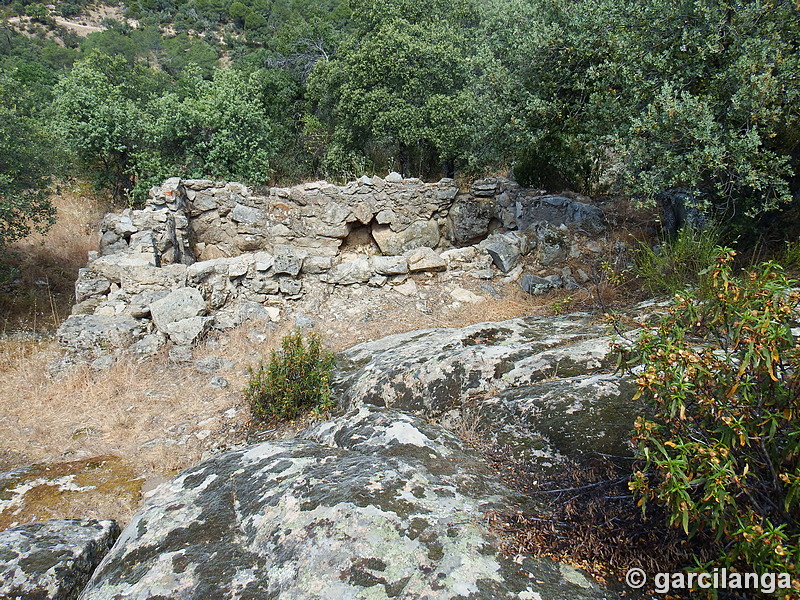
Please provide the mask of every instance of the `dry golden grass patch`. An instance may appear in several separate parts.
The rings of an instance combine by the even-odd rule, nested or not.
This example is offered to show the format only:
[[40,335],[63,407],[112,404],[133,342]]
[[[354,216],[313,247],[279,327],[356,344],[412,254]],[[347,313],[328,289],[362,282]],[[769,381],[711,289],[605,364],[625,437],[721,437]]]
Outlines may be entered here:
[[57,223],[45,234],[35,233],[7,248],[0,257],[0,261],[17,270],[18,274],[9,282],[0,285],[0,331],[23,329],[36,331],[53,329],[68,315],[74,302],[74,286],[78,269],[86,265],[88,250],[97,250],[99,222],[109,209],[109,204],[91,193],[85,185],[74,184],[63,188],[50,197],[57,210]]
[[[122,355],[112,367],[96,373],[89,365],[77,365],[58,377],[50,374],[47,365],[61,354],[55,342],[24,342],[6,340],[0,343],[0,371],[5,383],[0,389],[0,434],[8,451],[0,454],[0,472],[30,464],[45,464],[63,472],[65,463],[76,467],[68,472],[79,478],[83,462],[97,457],[116,457],[105,471],[92,473],[92,493],[63,492],[46,485],[31,491],[31,501],[43,503],[27,509],[24,514],[38,518],[69,517],[114,518],[124,524],[140,502],[140,489],[150,481],[162,481],[199,461],[204,453],[246,441],[250,410],[242,403],[241,392],[247,380],[247,369],[279,344],[285,329],[268,330],[261,341],[248,335],[244,326],[219,339],[212,339],[194,350],[194,363],[172,364],[166,352],[142,361]],[[199,372],[194,365],[198,359],[215,356],[234,363],[213,373]],[[209,384],[215,374],[228,381],[228,388],[216,389]],[[0,518],[0,527],[22,517]]]

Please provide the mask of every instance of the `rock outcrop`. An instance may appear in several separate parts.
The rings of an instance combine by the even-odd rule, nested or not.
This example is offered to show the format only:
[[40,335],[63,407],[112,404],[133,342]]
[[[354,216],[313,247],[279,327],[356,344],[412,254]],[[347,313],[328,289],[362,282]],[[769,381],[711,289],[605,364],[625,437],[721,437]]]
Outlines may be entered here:
[[477,324],[460,329],[432,329],[399,334],[353,347],[340,355],[334,386],[341,406],[347,410],[366,405],[382,406],[435,419],[453,428],[465,418],[474,419],[473,426],[495,444],[508,447],[518,459],[548,468],[590,451],[628,455],[629,430],[640,407],[632,402],[632,383],[613,373],[616,362],[610,354],[611,340],[607,326],[589,314],[573,314],[554,317],[524,317],[501,322]]
[[188,599],[259,598],[317,599],[321,598],[476,599],[524,599],[559,600],[615,597],[583,579],[565,578],[565,568],[549,561],[527,561],[525,568],[501,553],[497,539],[484,525],[486,511],[514,506],[519,499],[490,475],[480,460],[454,435],[417,417],[366,405],[341,417],[313,426],[297,439],[269,442],[222,454],[185,471],[173,481],[158,488],[134,518],[95,573],[80,600],[184,598]]
[[[549,317],[526,317],[453,329],[430,329],[395,335],[353,347],[339,355],[333,390],[343,414],[312,426],[291,439],[265,442],[212,456],[148,493],[146,500],[92,576],[80,600],[128,600],[262,598],[522,599],[557,600],[619,598],[571,567],[547,560],[516,560],[502,552],[502,542],[486,523],[491,511],[538,511],[533,501],[508,488],[463,439],[474,436],[543,474],[558,472],[565,463],[591,453],[629,454],[629,429],[641,407],[632,402],[632,383],[615,373],[608,326],[588,313]],[[193,294],[178,295],[169,323],[195,318]],[[214,370],[219,358],[198,364],[198,368]],[[387,260],[386,271],[400,267]]]
[[11,600],[74,600],[80,593],[94,570],[112,546],[119,534],[119,527],[112,521],[55,520],[30,523],[0,532],[0,598]]

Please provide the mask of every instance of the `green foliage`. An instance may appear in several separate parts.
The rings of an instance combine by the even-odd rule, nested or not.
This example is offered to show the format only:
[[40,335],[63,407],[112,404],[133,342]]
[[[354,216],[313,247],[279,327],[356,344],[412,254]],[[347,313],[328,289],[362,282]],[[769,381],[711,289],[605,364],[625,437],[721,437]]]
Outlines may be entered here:
[[60,2],[56,7],[56,9],[61,16],[65,18],[69,18],[74,17],[78,15],[82,12],[82,7],[78,4],[67,2]]
[[320,337],[312,332],[306,340],[299,329],[283,338],[280,352],[273,350],[266,365],[262,362],[257,369],[250,369],[250,379],[244,395],[254,415],[260,419],[293,419],[307,410],[326,411],[333,407],[330,386],[334,365],[334,354],[323,348]]
[[212,79],[215,71],[218,66],[218,52],[212,45],[205,41],[192,38],[183,33],[172,37],[154,42],[157,46],[157,58],[162,68],[172,75],[177,77],[187,72],[191,72],[200,76],[204,79]]
[[677,186],[700,189],[710,203],[725,207],[738,216],[756,214],[789,199],[789,182],[798,165],[800,141],[800,116],[795,109],[800,92],[797,45],[800,40],[800,10],[794,2],[754,3],[742,0],[673,2],[665,0],[604,0],[517,2],[511,0],[486,3],[484,10],[484,28],[488,51],[485,67],[488,79],[481,91],[481,103],[492,108],[486,128],[507,155],[515,155],[521,172],[530,182],[555,180],[590,192],[613,188],[649,203],[657,192]]
[[661,323],[646,330],[633,348],[623,353],[625,366],[637,375],[638,396],[647,400],[655,415],[636,419],[634,439],[643,463],[629,483],[643,507],[654,501],[668,508],[670,522],[690,534],[703,530],[713,530],[719,541],[718,565],[745,571],[791,573],[795,586],[800,585],[800,401],[799,387],[800,346],[790,330],[800,306],[800,297],[777,265],[768,262],[738,278],[731,273],[732,251],[724,251],[707,274],[711,295],[703,302],[690,293],[680,294]]
[[[386,156],[397,160],[398,168],[406,173],[426,175],[422,170],[431,163],[452,161],[460,157],[469,142],[471,115],[478,110],[469,84],[470,72],[468,61],[471,45],[470,33],[475,16],[468,2],[444,3],[439,0],[377,2],[373,0],[363,0],[352,4],[356,29],[340,47],[337,55],[330,60],[319,62],[310,78],[308,88],[319,119],[328,123],[333,133],[331,149],[345,156],[354,151],[374,157]],[[380,168],[395,168],[394,164],[382,164]]]
[[50,169],[47,158],[52,156],[50,149],[52,141],[40,122],[25,111],[25,107],[30,107],[30,102],[18,80],[0,74],[0,248],[28,235],[32,230],[45,231],[55,221],[55,210],[45,192],[45,188],[49,181]]
[[786,240],[784,248],[777,261],[788,271],[796,271],[800,270],[800,240]]
[[716,263],[718,252],[719,235],[716,229],[711,226],[699,231],[687,225],[681,229],[675,239],[663,242],[653,249],[649,244],[642,243],[636,252],[634,258],[634,275],[641,279],[644,285],[651,294],[674,294],[689,286],[695,286],[702,297],[707,295],[708,278],[706,274],[707,269]]
[[140,183],[134,193],[141,195],[152,185],[167,176],[208,177],[262,184],[271,178],[275,170],[273,164],[287,143],[291,125],[285,122],[293,90],[292,81],[278,71],[261,69],[251,72],[232,68],[215,71],[213,80],[207,81],[193,74],[182,79],[182,90],[165,94],[149,103],[142,121],[143,133],[139,151],[135,155],[135,168]]
[[71,73],[58,84],[54,103],[55,127],[67,151],[74,154],[80,166],[93,176],[94,182],[98,187],[111,189],[116,198],[123,198],[132,186],[130,167],[132,155],[140,138],[141,122],[140,110],[136,100],[143,90],[136,86],[136,73],[131,73],[123,55],[108,56],[98,51],[94,51],[76,64]]

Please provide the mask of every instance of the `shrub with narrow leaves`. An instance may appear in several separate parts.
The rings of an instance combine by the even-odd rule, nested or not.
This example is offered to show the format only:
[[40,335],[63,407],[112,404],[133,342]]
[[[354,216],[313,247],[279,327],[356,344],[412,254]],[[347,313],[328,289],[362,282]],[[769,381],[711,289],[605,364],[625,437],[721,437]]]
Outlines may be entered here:
[[321,339],[317,334],[311,333],[306,340],[299,329],[283,337],[280,351],[272,350],[268,363],[261,363],[257,369],[250,369],[250,379],[244,394],[255,417],[262,420],[279,419],[291,419],[307,411],[323,411],[332,408],[330,384],[333,372],[334,354],[323,347]]
[[715,565],[756,572],[790,573],[794,588],[778,592],[780,598],[800,598],[800,373],[800,346],[791,331],[800,303],[800,295],[775,263],[766,263],[737,278],[731,271],[734,252],[725,250],[706,274],[710,293],[702,302],[690,292],[677,294],[667,316],[657,325],[647,330],[631,348],[620,351],[624,366],[637,377],[638,395],[649,401],[654,415],[636,419],[634,438],[642,462],[629,483],[643,509],[652,501],[667,507],[671,522],[690,535],[701,530],[712,530],[719,541],[720,553]]

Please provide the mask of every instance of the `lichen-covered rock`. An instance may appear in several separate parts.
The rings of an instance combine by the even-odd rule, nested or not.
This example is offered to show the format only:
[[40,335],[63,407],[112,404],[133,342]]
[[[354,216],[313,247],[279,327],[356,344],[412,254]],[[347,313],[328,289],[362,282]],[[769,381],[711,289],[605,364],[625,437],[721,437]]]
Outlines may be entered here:
[[105,294],[109,291],[112,283],[109,279],[87,268],[81,268],[78,273],[78,277],[75,286],[75,293],[76,303],[82,302],[88,298]]
[[119,534],[119,529],[115,521],[71,520],[55,520],[26,524],[0,533],[0,598],[11,600],[73,600],[77,598],[93,571],[111,547]]
[[604,324],[595,322],[590,315],[580,313],[554,317],[525,317],[502,322],[477,324],[461,329],[430,329],[395,335],[356,346],[341,354],[334,387],[342,408],[349,409],[365,404],[382,406],[452,422],[468,413],[482,422],[484,435],[502,444],[519,448],[518,456],[527,460],[542,459],[542,466],[549,466],[568,456],[573,457],[592,448],[625,453],[628,432],[638,409],[631,402],[632,393],[627,383],[614,373],[615,362],[610,353],[611,339]]
[[302,267],[305,256],[303,253],[292,247],[288,246],[279,246],[275,248],[274,265],[274,270],[276,274],[287,274],[293,276],[297,276]]
[[312,427],[298,439],[269,442],[220,455],[185,471],[173,481],[158,488],[132,520],[90,582],[80,600],[128,599],[132,600],[232,598],[353,599],[502,599],[539,598],[544,600],[615,597],[591,584],[588,589],[574,585],[559,574],[558,564],[547,561],[528,571],[500,552],[497,538],[484,526],[484,511],[515,504],[515,496],[486,471],[486,467],[455,436],[418,418],[383,409],[364,407],[347,415]]
[[515,267],[521,258],[522,250],[519,237],[508,234],[495,234],[485,241],[482,245],[491,257],[493,262],[503,273],[507,273]]
[[566,228],[557,228],[546,223],[537,223],[526,230],[526,234],[530,240],[532,245],[536,246],[536,259],[543,266],[551,266],[564,261],[567,257],[570,246]]
[[335,385],[344,409],[365,403],[435,416],[460,405],[470,395],[497,391],[516,386],[527,385],[545,378],[575,376],[612,370],[613,360],[609,357],[610,343],[606,326],[588,314],[578,313],[554,317],[531,316],[501,322],[476,324],[460,329],[427,329],[389,336],[376,341],[360,344],[342,353]]
[[478,242],[488,234],[491,222],[497,215],[497,205],[493,201],[467,195],[462,195],[457,197],[449,212],[446,231],[448,239],[459,246]]
[[516,224],[520,230],[538,222],[544,222],[557,226],[563,224],[567,225],[575,224],[593,233],[601,233],[605,228],[603,211],[598,207],[566,196],[550,195],[536,195],[534,196],[523,196],[518,199],[516,210]]
[[78,353],[89,353],[102,352],[102,348],[127,348],[147,333],[147,324],[140,320],[124,315],[111,316],[95,315],[70,315],[60,326],[57,331],[57,338],[60,345]]
[[471,189],[472,194],[477,197],[492,197],[497,193],[498,187],[498,179],[494,177],[477,180],[472,184]]
[[610,373],[550,379],[523,386],[509,388],[479,400],[471,397],[461,410],[476,420],[472,425],[483,437],[498,447],[502,447],[518,461],[547,468],[559,465],[565,459],[576,459],[596,453],[624,456],[631,455],[630,434],[635,418],[642,409],[641,403],[634,401],[635,385],[629,380]]
[[180,346],[188,346],[193,344],[203,337],[210,327],[214,317],[202,317],[198,316],[180,320],[169,324],[165,332],[169,337],[172,342]]
[[549,291],[555,287],[553,282],[550,280],[530,273],[526,273],[520,278],[519,283],[521,289],[533,295],[540,295]]

